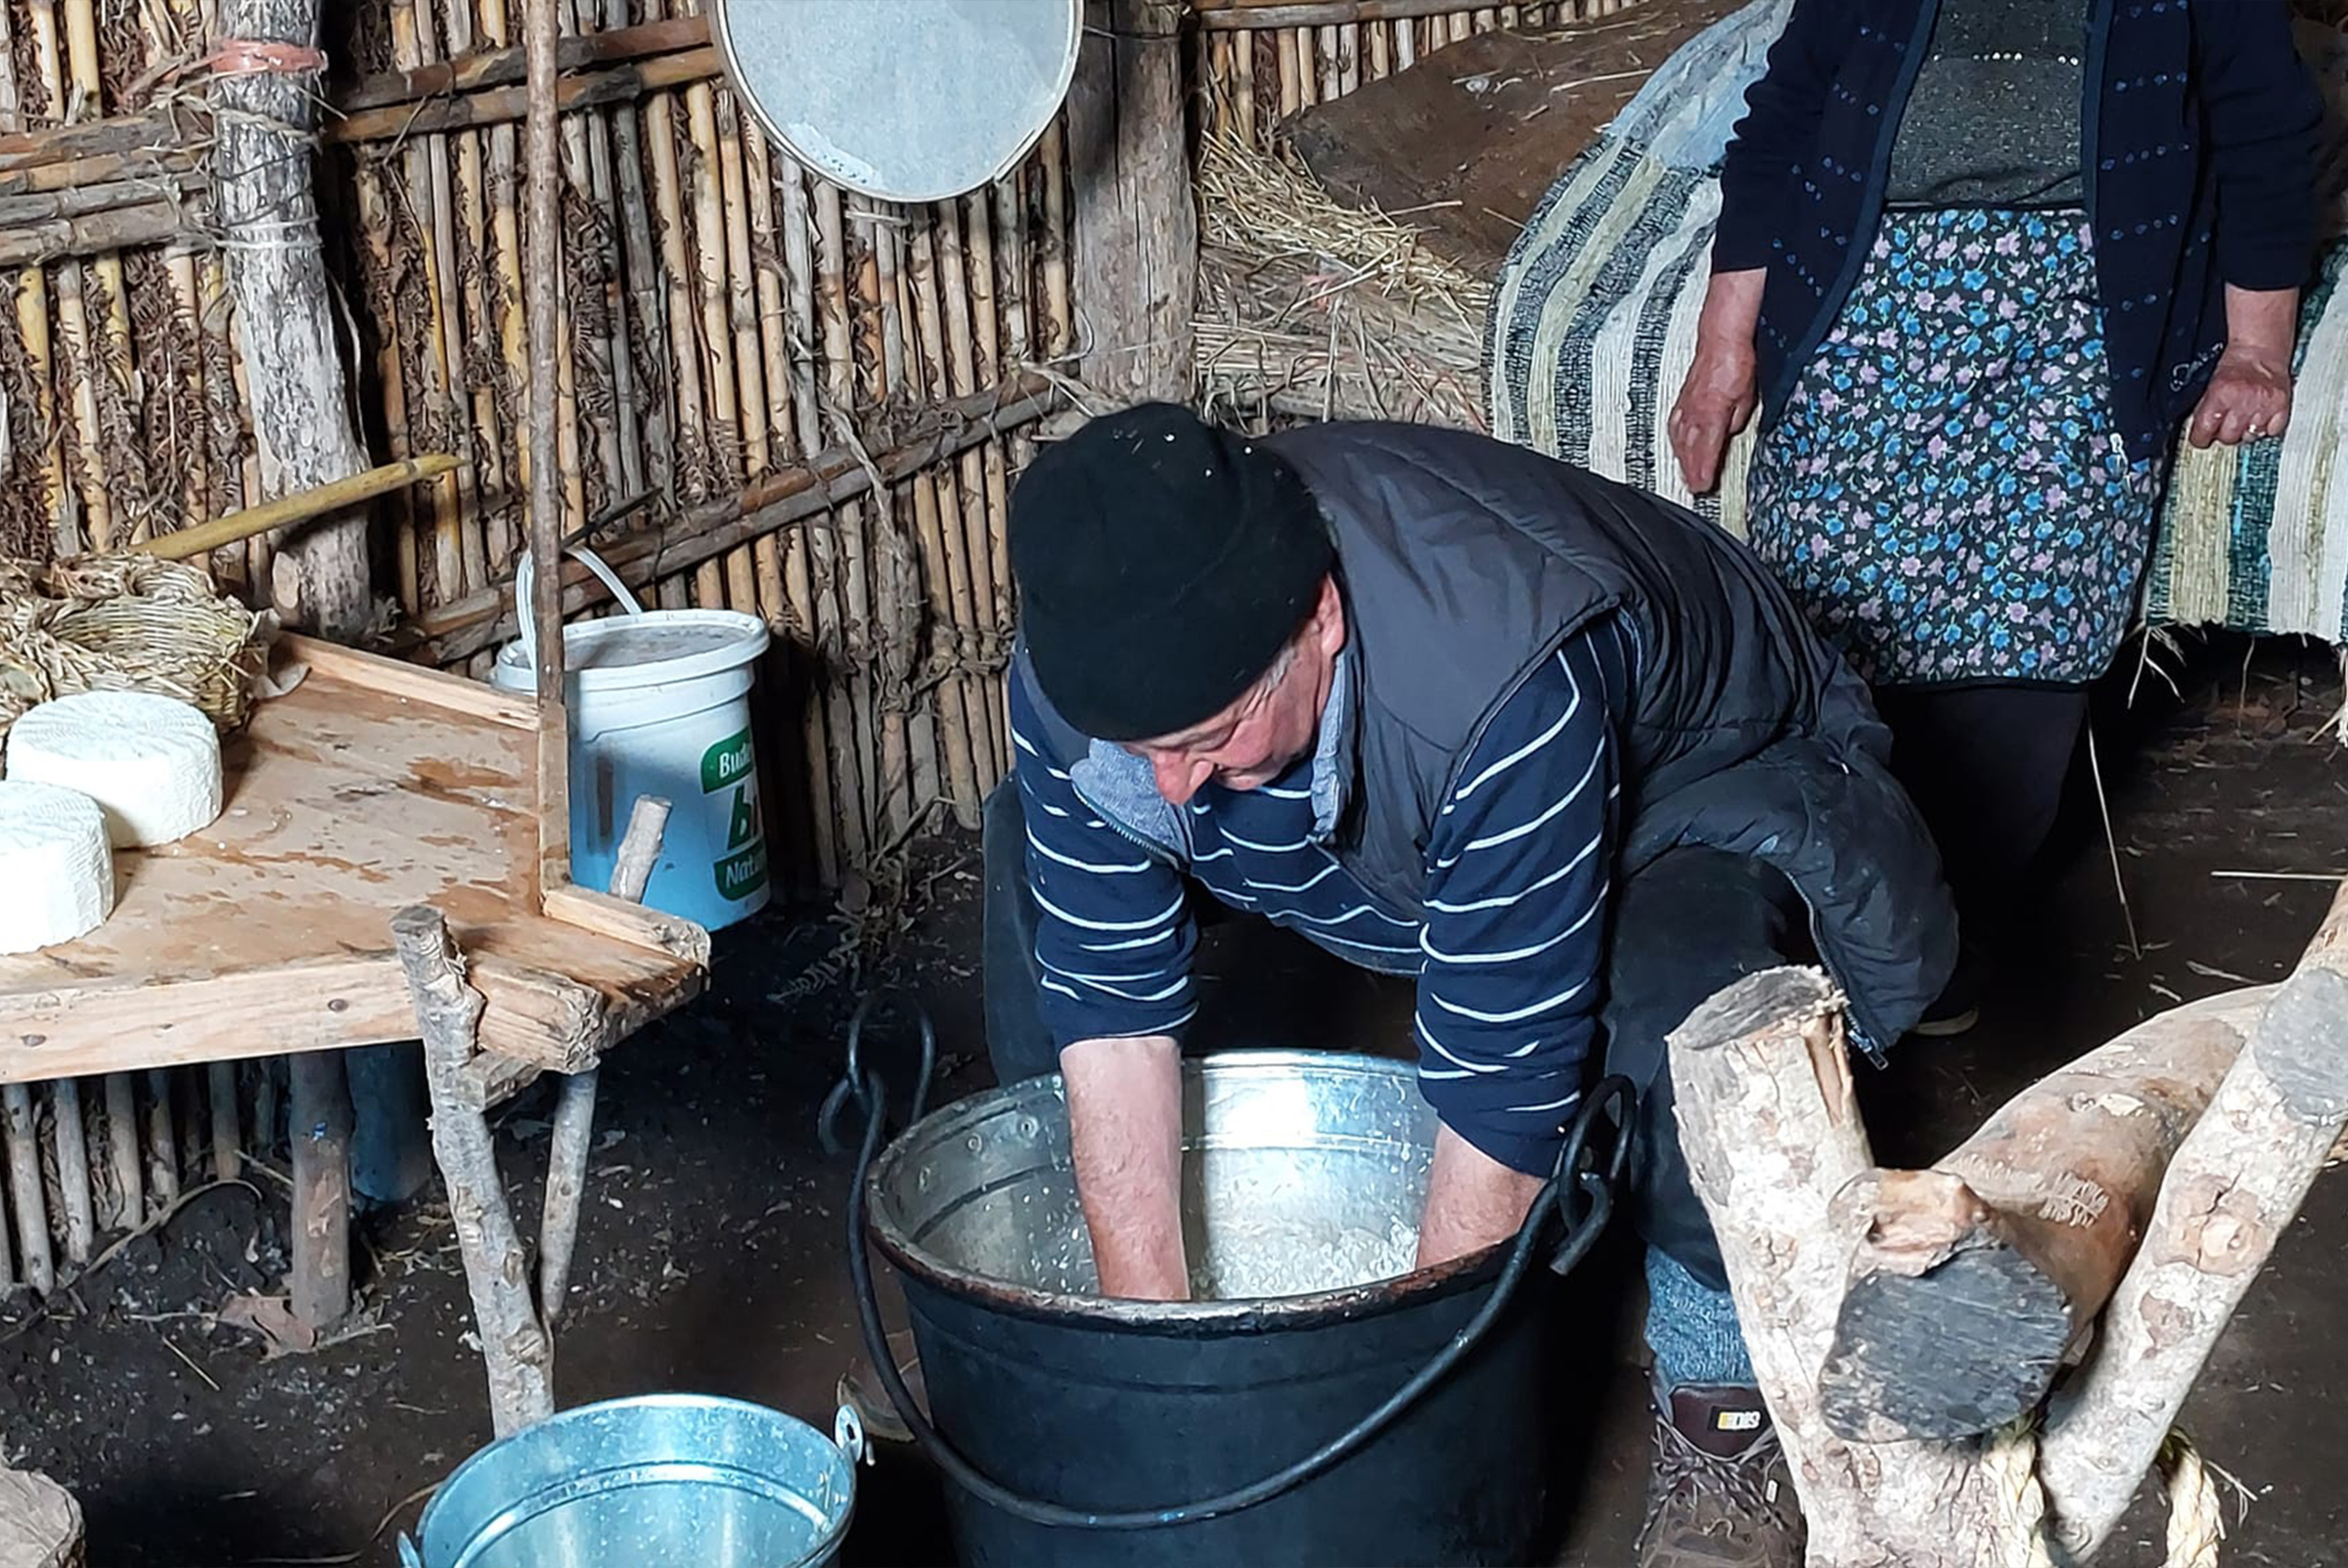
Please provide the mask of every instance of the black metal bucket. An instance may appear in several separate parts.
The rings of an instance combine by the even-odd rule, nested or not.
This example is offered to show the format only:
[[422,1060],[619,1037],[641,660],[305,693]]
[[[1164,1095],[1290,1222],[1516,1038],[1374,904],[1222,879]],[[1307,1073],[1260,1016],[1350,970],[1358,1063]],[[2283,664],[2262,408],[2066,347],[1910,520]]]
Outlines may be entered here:
[[926,1383],[931,1428],[898,1381],[880,1336],[864,1247],[852,1246],[869,1348],[900,1412],[947,1475],[960,1560],[973,1568],[1234,1565],[1241,1568],[1361,1568],[1520,1563],[1541,1521],[1551,1474],[1546,1365],[1554,1280],[1585,1254],[1606,1220],[1621,1165],[1619,1140],[1601,1169],[1581,1149],[1602,1106],[1627,1110],[1628,1084],[1610,1079],[1584,1111],[1560,1173],[1514,1242],[1445,1268],[1364,1281],[1368,1273],[1409,1269],[1411,1235],[1383,1233],[1419,1212],[1436,1129],[1407,1063],[1335,1053],[1242,1053],[1187,1064],[1186,1210],[1192,1251],[1229,1291],[1255,1283],[1303,1293],[1159,1304],[1099,1299],[1057,1077],[975,1097],[922,1118],[875,1160],[879,1132],[869,1132],[850,1221],[899,1271]]

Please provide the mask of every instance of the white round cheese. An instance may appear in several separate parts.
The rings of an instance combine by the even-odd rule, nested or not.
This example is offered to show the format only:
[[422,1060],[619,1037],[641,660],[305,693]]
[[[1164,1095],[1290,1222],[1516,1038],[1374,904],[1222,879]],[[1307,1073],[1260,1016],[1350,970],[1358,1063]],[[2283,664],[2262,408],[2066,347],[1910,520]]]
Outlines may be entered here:
[[0,953],[21,953],[77,938],[99,925],[113,910],[114,892],[112,854],[104,812],[89,796],[50,784],[0,778]]
[[114,847],[169,843],[208,824],[220,814],[223,788],[219,742],[212,722],[194,706],[163,695],[138,692],[95,691],[67,695],[34,706],[15,722],[6,739],[6,777],[62,785],[92,797],[102,807]]

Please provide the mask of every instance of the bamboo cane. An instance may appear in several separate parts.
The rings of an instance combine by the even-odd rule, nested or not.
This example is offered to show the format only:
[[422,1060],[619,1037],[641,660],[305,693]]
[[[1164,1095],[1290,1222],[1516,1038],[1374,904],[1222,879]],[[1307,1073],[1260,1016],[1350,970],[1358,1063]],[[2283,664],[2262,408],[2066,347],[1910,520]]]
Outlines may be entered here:
[[[408,141],[399,158],[401,200],[422,250],[417,271],[423,287],[426,318],[419,340],[412,340],[392,323],[388,336],[399,338],[413,359],[404,372],[409,419],[425,444],[442,443],[453,424],[443,280],[453,276],[453,236],[447,245],[446,140],[436,136],[421,136]],[[453,473],[432,488],[429,500],[432,528],[433,598],[443,602],[460,597],[480,582],[468,580],[463,536],[463,498]],[[416,68],[424,63],[425,31],[417,18],[417,0],[392,0],[390,15],[394,62],[402,68]]]
[[1275,44],[1279,65],[1279,114],[1283,119],[1295,113],[1305,101],[1303,94],[1303,66],[1299,35],[1290,28],[1277,33]]
[[[239,448],[240,499],[264,494],[262,468],[264,460],[256,441],[248,438],[241,412],[250,407],[249,380],[245,358],[237,338],[237,312],[224,267],[220,268],[209,287],[215,288],[228,354],[234,399],[228,414],[239,421]],[[247,577],[256,595],[267,594],[275,549],[269,534],[257,534],[247,542]]]
[[1326,24],[1315,31],[1315,45],[1320,76],[1321,94],[1324,101],[1332,101],[1343,95],[1345,90],[1339,27]]
[[[487,129],[484,148],[489,196],[488,230],[494,266],[484,266],[483,288],[489,291],[497,350],[503,369],[499,405],[505,500],[486,521],[490,554],[506,568],[526,532],[526,518],[518,515],[517,498],[529,494],[528,388],[533,381],[525,339],[525,297],[519,205],[521,182],[519,135],[514,125],[505,122]],[[479,34],[492,49],[503,49],[514,38],[505,0],[478,0]]]
[[696,267],[694,275],[700,306],[700,340],[704,353],[714,493],[738,485],[743,479],[744,416],[727,291],[728,205],[724,199],[712,90],[703,83],[686,92],[687,121],[695,157],[691,173]]
[[[394,455],[404,457],[416,449],[407,419],[406,381],[398,333],[392,330],[399,306],[391,285],[396,265],[393,249],[395,235],[387,189],[392,173],[364,153],[356,160],[356,189],[360,229],[368,254],[365,277],[373,316],[384,329],[378,334],[377,367],[382,413],[387,444]],[[424,592],[417,515],[410,497],[403,492],[395,499],[394,515],[399,601],[413,614],[440,597],[436,590],[429,602]]]
[[[42,439],[23,445],[36,453],[34,469],[41,491],[44,514],[55,522],[65,515],[67,489],[61,443],[48,436],[56,427],[55,377],[50,328],[48,282],[44,270],[31,266],[18,274],[10,291],[24,353],[33,411]],[[12,141],[23,128],[22,91],[17,74],[16,41],[13,7],[0,6],[0,129]]]
[[[80,553],[94,540],[102,548],[112,542],[112,514],[97,451],[101,441],[82,268],[78,261],[67,261],[56,270],[54,290],[61,368],[70,381],[70,418],[63,429],[73,438],[65,451],[65,468],[77,492],[80,504],[78,517],[71,508],[60,507],[53,514],[59,524],[57,543],[62,553]],[[68,101],[56,0],[28,0],[27,9],[33,36],[33,57],[51,114],[62,116]]]
[[[875,842],[871,832],[875,797],[866,787],[864,758],[872,739],[867,711],[860,726],[851,674],[862,614],[862,572],[855,570],[854,512],[844,508],[838,515],[839,532],[818,531],[809,540],[820,602],[830,607],[822,621],[828,728],[842,866],[864,865]],[[813,182],[818,241],[818,310],[823,332],[823,375],[827,429],[852,435],[851,412],[855,399],[855,369],[847,277],[848,259],[841,192],[827,182]]]
[[[456,45],[452,58],[408,70],[394,70],[366,76],[335,96],[335,107],[344,117],[361,111],[408,105],[487,88],[519,85],[524,78],[523,51],[507,45],[510,35],[506,25],[486,26],[489,5],[481,5],[487,46]],[[624,4],[614,13],[608,8],[602,31],[563,37],[559,46],[560,69],[565,74],[704,47],[710,42],[707,22],[700,17],[684,17],[628,26]]]
[[[450,315],[459,335],[452,366],[470,419],[460,450],[468,462],[459,482],[466,505],[469,547],[476,541],[485,576],[492,580],[506,568],[514,556],[509,515],[511,488],[496,383],[499,312],[491,250],[491,200],[487,186],[488,153],[483,132],[471,131],[452,134],[452,195],[462,257],[449,282],[458,301]],[[460,1],[446,7],[444,37],[451,62],[468,58],[476,51],[475,8]]]
[[[820,612],[813,542],[805,530],[790,530],[783,560],[785,590],[794,620],[794,650],[807,668],[809,699],[802,703],[806,774],[817,873],[822,886],[837,885],[840,868],[837,811],[834,798],[821,654],[824,611]],[[771,169],[782,196],[782,257],[786,283],[790,357],[790,397],[797,441],[802,451],[811,454],[824,444],[817,386],[817,361],[822,349],[817,328],[814,216],[803,172],[794,160],[777,152]]]
[[783,299],[783,244],[777,229],[774,177],[767,140],[755,126],[744,126],[744,110],[728,94],[728,129],[741,149],[748,232],[743,259],[749,273],[750,307],[754,314],[754,336],[760,363],[760,379],[770,462],[793,462],[807,451],[795,429],[789,325]]
[[[890,842],[904,829],[912,811],[910,762],[899,629],[908,616],[899,570],[897,495],[880,492],[855,509],[861,525],[852,535],[860,547],[851,556],[851,601],[870,608],[861,621],[862,647],[851,641],[851,656],[860,713],[868,716],[867,733],[878,737],[872,791],[867,798],[880,832]],[[853,204],[860,217],[861,257],[854,275],[874,371],[872,402],[886,405],[903,387],[904,354],[895,229],[869,199],[857,197]]]
[[[524,117],[525,98],[520,88],[497,88],[452,99],[437,99],[415,105],[399,104],[358,111],[334,121],[321,132],[325,142],[344,144],[382,140],[398,140],[464,129],[515,124]],[[567,113],[613,105],[674,88],[713,80],[723,73],[723,63],[715,48],[700,48],[637,61],[610,68],[564,78],[557,90],[559,112]]]
[[[636,334],[644,340],[644,366],[653,367],[655,379],[670,362],[658,257],[651,227],[652,202],[647,192],[642,118],[637,105],[629,103],[614,107],[611,124],[623,260],[625,264],[628,336],[619,352],[635,366],[633,345]],[[639,387],[643,484],[664,500],[674,496],[672,415],[662,381],[658,378]],[[626,0],[611,0],[624,18]]]
[[[101,480],[110,491],[110,510],[115,515],[109,529],[95,532],[101,548],[116,543],[115,528],[130,542],[145,538],[151,526],[150,486],[131,383],[137,373],[131,338],[128,293],[122,259],[118,253],[104,253],[92,260],[83,287],[93,279],[98,294],[99,358],[84,363],[99,420],[101,451],[90,459],[106,476]],[[94,0],[66,0],[65,16],[71,87],[82,103],[96,107],[104,100]]]
[[113,1218],[115,1228],[136,1228],[145,1218],[143,1168],[135,1104],[135,1079],[133,1073],[109,1074],[103,1086],[111,1163],[116,1207]]
[[181,450],[180,509],[182,525],[212,515],[208,509],[209,476],[207,405],[203,381],[203,336],[201,296],[195,256],[186,246],[172,246],[165,252],[164,265],[171,293],[174,317],[181,325],[188,350],[180,375],[177,396],[174,400],[175,416],[182,403],[192,426],[193,446]]
[[1033,242],[1042,262],[1047,314],[1044,341],[1046,356],[1054,362],[1065,360],[1075,348],[1073,314],[1070,307],[1066,142],[1061,123],[1057,121],[1042,141],[1045,195],[1043,231]]
[[279,1135],[279,1112],[280,1100],[278,1075],[284,1068],[283,1058],[268,1058],[255,1063],[253,1137],[254,1152],[267,1157],[274,1152]]
[[[1000,360],[1000,336],[996,302],[997,278],[991,221],[984,195],[971,195],[962,202],[967,242],[957,254],[961,279],[952,291],[967,302],[969,333],[953,359],[951,389],[957,397],[974,390],[982,368],[991,379]],[[999,642],[1003,622],[997,618],[992,505],[988,460],[1000,461],[1000,442],[991,442],[960,459],[965,531],[973,611],[971,624],[983,649],[990,652]],[[997,683],[991,673],[977,676],[978,708],[970,716],[985,738],[992,765],[980,767],[978,784],[982,796],[1011,767],[1009,739],[997,718],[1003,705],[996,697]]]
[[1416,64],[1419,55],[1420,25],[1415,20],[1404,19],[1392,22],[1394,37],[1394,48],[1397,69],[1407,69]]
[[695,89],[712,101],[715,170],[724,219],[723,278],[725,305],[733,345],[742,470],[745,477],[765,472],[772,465],[765,372],[766,354],[759,328],[760,317],[751,247],[751,213],[748,200],[740,114],[730,90]]
[[1350,93],[1358,89],[1362,80],[1362,26],[1355,22],[1346,22],[1337,27],[1339,77],[1339,87],[1342,92]]
[[1368,77],[1374,80],[1385,78],[1393,72],[1393,31],[1387,23],[1373,22],[1361,27],[1368,49]]
[[203,1172],[211,1162],[214,1145],[208,1132],[208,1092],[203,1069],[183,1066],[168,1073],[175,1101],[175,1115],[178,1143],[177,1167],[184,1175]]
[[56,1284],[35,1118],[28,1084],[13,1083],[0,1087],[0,1103],[5,1107],[5,1138],[9,1167],[10,1206],[14,1214],[23,1279],[36,1292],[47,1296]]
[[158,1204],[166,1208],[177,1199],[180,1191],[179,1148],[174,1129],[171,1073],[166,1069],[149,1069],[146,1074],[148,1097],[146,1128],[150,1185]]
[[167,560],[186,560],[269,531],[336,514],[418,482],[426,482],[454,470],[462,461],[450,454],[428,454],[402,460],[271,501],[149,542],[139,547],[144,553]]
[[[973,715],[966,708],[964,684],[940,669],[929,691],[937,727],[936,740],[955,815],[967,829],[975,827],[977,789],[972,751]],[[928,609],[933,629],[958,630],[945,562],[948,551],[941,525],[937,476],[922,474],[911,485],[914,525],[924,562]],[[937,648],[943,640],[932,633],[933,657],[951,658],[952,647]]]
[[[977,589],[983,575],[985,535],[982,459],[973,451],[936,476],[954,630],[949,652],[961,667],[962,726],[972,765],[967,797],[956,780],[955,816],[967,830],[976,830],[981,791],[1001,766],[988,721],[987,678],[979,667],[989,640]],[[928,384],[931,399],[966,396],[976,388],[973,301],[960,220],[961,203],[948,202],[933,208],[933,221],[920,232],[917,246],[935,246],[935,289],[944,317],[942,345],[925,339],[925,356],[944,350]]]
[[236,1062],[227,1061],[208,1064],[209,1121],[213,1178],[224,1182],[237,1178],[242,1169],[242,1146],[239,1124],[239,1104]]
[[645,134],[651,156],[653,190],[660,220],[658,230],[666,293],[665,319],[675,414],[675,444],[681,460],[675,485],[682,496],[696,501],[706,500],[711,487],[707,464],[707,439],[701,395],[700,354],[695,348],[698,338],[694,307],[692,262],[687,253],[684,202],[677,158],[677,134],[673,97],[666,95],[654,98],[645,111]]
[[[592,112],[573,116],[580,122],[587,159],[587,186],[595,216],[596,257],[601,276],[606,330],[594,342],[596,368],[609,386],[610,409],[605,460],[608,484],[623,495],[639,494],[646,486],[642,447],[642,399],[630,347],[628,320],[629,300],[621,246],[610,117]],[[596,0],[573,0],[578,12],[577,29],[586,34],[599,24]]]
[[[573,288],[568,261],[572,246],[564,239],[556,253],[555,294],[556,441],[562,531],[566,536],[588,516],[578,384],[581,339],[571,302]],[[556,226],[559,239],[565,233],[569,187],[563,170],[559,135],[555,178]]]
[[52,1111],[55,1124],[59,1186],[65,1228],[66,1252],[68,1262],[77,1267],[88,1264],[94,1249],[96,1227],[87,1138],[79,1081],[62,1078],[52,1085]]
[[[624,479],[618,423],[610,291],[615,282],[606,260],[611,193],[595,189],[593,145],[600,142],[597,111],[569,113],[560,119],[561,221],[565,238],[558,331],[564,351],[560,370],[568,389],[558,394],[563,442],[566,519],[573,523],[634,490]],[[575,31],[579,29],[578,0],[560,0],[562,22]],[[592,448],[596,461],[592,477],[585,470],[585,454]]]

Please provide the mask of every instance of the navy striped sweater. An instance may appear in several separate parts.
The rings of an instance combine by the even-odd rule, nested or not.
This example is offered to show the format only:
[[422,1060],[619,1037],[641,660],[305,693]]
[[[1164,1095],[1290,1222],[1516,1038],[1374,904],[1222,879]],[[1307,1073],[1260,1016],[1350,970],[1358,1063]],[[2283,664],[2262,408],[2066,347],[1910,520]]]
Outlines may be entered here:
[[1317,752],[1264,787],[1242,793],[1209,784],[1185,811],[1190,859],[1180,867],[1138,844],[1088,804],[1071,774],[1074,759],[1052,754],[1021,681],[1011,682],[1016,778],[1028,826],[1027,869],[1038,906],[1043,1018],[1058,1042],[1179,1034],[1197,1010],[1191,968],[1196,936],[1184,890],[1185,872],[1224,903],[1293,929],[1338,957],[1371,969],[1418,976],[1416,1033],[1422,1091],[1445,1124],[1481,1151],[1518,1171],[1548,1175],[1580,1094],[1599,1015],[1618,786],[1614,734],[1633,683],[1631,641],[1611,617],[1569,639],[1499,706],[1459,768],[1427,847],[1422,894],[1413,908],[1382,904],[1341,863],[1332,849],[1332,779],[1353,763],[1341,755],[1351,674],[1342,656]]

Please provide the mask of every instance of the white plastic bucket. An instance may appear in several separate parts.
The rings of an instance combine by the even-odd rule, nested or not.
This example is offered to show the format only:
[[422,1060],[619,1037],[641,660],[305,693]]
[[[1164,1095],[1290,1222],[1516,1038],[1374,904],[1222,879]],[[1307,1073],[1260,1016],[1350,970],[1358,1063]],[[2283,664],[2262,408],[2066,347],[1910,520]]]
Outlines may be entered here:
[[[569,727],[572,880],[586,887],[607,887],[633,802],[639,795],[659,795],[672,804],[661,855],[644,895],[646,905],[717,930],[764,908],[771,892],[748,699],[755,661],[768,647],[768,628],[755,616],[722,609],[646,610],[606,563],[584,549],[569,552],[606,581],[626,614],[564,626],[564,649]],[[493,685],[516,693],[535,690],[535,652],[530,615],[531,564],[526,552],[518,563],[516,586],[521,636],[500,651],[492,672]]]

